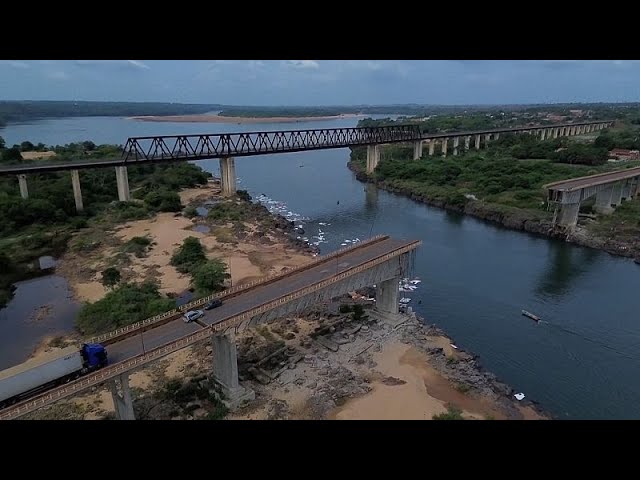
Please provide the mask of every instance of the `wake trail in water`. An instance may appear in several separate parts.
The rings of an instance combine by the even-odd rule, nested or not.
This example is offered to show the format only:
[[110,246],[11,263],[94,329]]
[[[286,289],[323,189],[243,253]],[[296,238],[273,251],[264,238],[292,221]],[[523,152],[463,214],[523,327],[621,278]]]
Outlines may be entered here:
[[627,359],[636,361],[640,361],[640,357],[631,355],[603,342],[599,341],[595,339],[582,334],[574,330],[569,329],[557,324],[541,320],[537,323],[547,325],[551,328],[564,333],[570,335],[574,336],[583,340],[599,346],[613,352],[622,357]]

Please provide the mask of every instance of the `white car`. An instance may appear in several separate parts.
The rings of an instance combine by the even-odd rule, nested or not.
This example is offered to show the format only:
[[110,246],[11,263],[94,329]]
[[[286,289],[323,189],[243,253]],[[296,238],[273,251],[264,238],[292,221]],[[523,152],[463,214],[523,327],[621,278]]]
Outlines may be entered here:
[[184,318],[184,322],[187,323],[194,321],[203,316],[204,316],[204,311],[202,310],[193,310],[185,313],[183,317]]

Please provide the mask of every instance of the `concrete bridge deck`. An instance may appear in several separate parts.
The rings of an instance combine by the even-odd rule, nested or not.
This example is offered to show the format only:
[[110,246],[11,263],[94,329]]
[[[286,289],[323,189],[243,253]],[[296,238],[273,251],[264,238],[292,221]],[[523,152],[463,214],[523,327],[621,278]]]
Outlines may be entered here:
[[[283,313],[298,301],[293,310],[315,303],[320,298],[329,298],[351,290],[357,286],[385,282],[389,291],[381,295],[397,308],[398,277],[403,271],[401,258],[416,249],[422,242],[397,240],[384,235],[362,246],[356,245],[337,256],[329,256],[326,260],[318,262],[311,267],[293,270],[286,276],[253,288],[246,292],[227,299],[221,307],[205,312],[205,316],[194,323],[184,323],[182,318],[173,319],[155,328],[116,340],[107,347],[110,363],[108,367],[57,388],[48,391],[0,411],[0,419],[13,419],[61,399],[116,378],[121,382],[132,371],[176,351],[217,335],[247,327],[270,312]],[[352,280],[359,276],[358,283]],[[312,295],[321,292],[320,297]]]
[[640,167],[626,169],[570,179],[546,184],[543,188],[547,190],[548,204],[554,206],[553,227],[559,226],[570,232],[576,227],[581,203],[586,200],[595,196],[594,210],[600,214],[609,214],[624,201],[631,200],[637,196],[640,190]]
[[636,167],[627,169],[576,178],[554,182],[546,185],[542,188],[549,190],[569,192],[593,186],[605,184],[636,177],[640,175],[640,167]]

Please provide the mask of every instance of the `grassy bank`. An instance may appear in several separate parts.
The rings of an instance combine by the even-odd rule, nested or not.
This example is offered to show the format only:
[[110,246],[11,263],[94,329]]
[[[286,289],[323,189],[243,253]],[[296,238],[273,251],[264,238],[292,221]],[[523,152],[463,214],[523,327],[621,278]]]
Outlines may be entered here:
[[[181,189],[206,184],[210,175],[194,165],[182,163],[170,165],[129,166],[128,173],[133,200],[129,202],[118,202],[116,180],[113,169],[84,170],[80,176],[84,207],[84,212],[76,212],[69,172],[49,174],[34,174],[27,177],[30,198],[24,199],[20,196],[17,180],[13,177],[0,177],[0,251],[4,253],[3,267],[0,271],[0,308],[4,306],[12,296],[12,284],[41,273],[36,261],[39,257],[45,255],[58,256],[66,250],[68,241],[79,232],[94,225],[114,225],[125,221],[149,217],[157,212],[168,211],[173,212],[180,211],[182,207],[178,193]],[[56,148],[61,159],[79,159],[83,148],[90,148],[94,158],[110,157],[118,146],[94,146],[84,142]],[[10,158],[6,163],[17,163],[28,162],[19,158]],[[6,161],[8,149],[4,149],[0,154]],[[79,248],[91,247],[80,244]]]
[[[385,189],[428,204],[478,217],[510,228],[551,236],[553,210],[548,205],[543,185],[560,180],[638,166],[640,162],[626,162],[622,164],[602,163],[602,146],[575,142],[562,139],[564,147],[555,145],[553,141],[542,142],[528,137],[521,140],[517,137],[509,140],[503,139],[485,150],[468,152],[458,156],[426,156],[418,160],[411,160],[411,147],[389,146],[382,149],[380,163],[373,174],[366,175],[366,149],[353,149],[349,166],[360,180],[372,182]],[[640,208],[638,200],[626,203],[609,216],[599,216],[584,223],[588,234],[572,240],[585,245],[608,250],[614,253],[634,256],[640,253],[640,245],[636,245],[640,227],[636,216]],[[585,201],[581,208],[582,213],[591,213],[593,199]],[[514,154],[520,155],[527,154],[542,158],[515,158]],[[570,155],[565,152],[588,152],[584,155]],[[606,133],[607,144],[616,135]],[[585,164],[568,163],[577,161],[596,164]],[[607,248],[608,243],[616,243],[615,247]],[[621,241],[629,244],[621,249]]]

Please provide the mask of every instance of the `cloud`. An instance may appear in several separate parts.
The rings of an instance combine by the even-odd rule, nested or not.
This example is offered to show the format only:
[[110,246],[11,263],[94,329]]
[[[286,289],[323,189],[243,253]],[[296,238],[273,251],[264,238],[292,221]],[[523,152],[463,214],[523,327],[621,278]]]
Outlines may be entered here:
[[128,63],[138,68],[145,69],[150,69],[150,67],[142,62],[137,60],[127,60]]
[[66,80],[70,78],[68,74],[63,71],[52,71],[54,72],[49,72],[45,75],[49,78],[55,80]]
[[144,63],[138,60],[76,60],[74,62],[76,66],[85,67],[104,67],[127,68],[132,68],[137,70],[142,69],[150,69],[150,67]]
[[25,62],[21,61],[7,60],[9,61],[7,61],[2,62],[14,68],[25,69],[30,68],[30,65]]
[[291,68],[300,69],[319,69],[320,66],[318,62],[314,60],[286,60],[284,65]]

